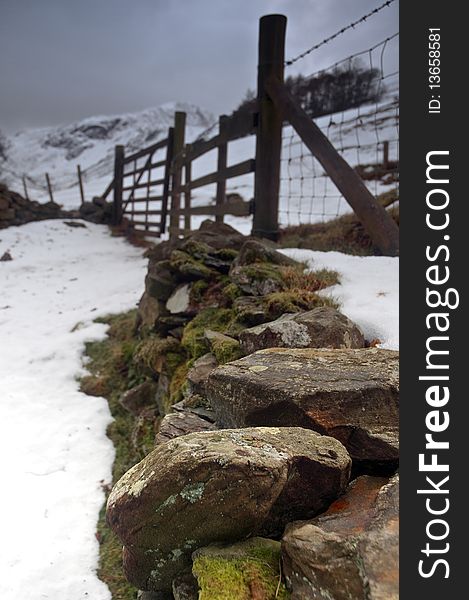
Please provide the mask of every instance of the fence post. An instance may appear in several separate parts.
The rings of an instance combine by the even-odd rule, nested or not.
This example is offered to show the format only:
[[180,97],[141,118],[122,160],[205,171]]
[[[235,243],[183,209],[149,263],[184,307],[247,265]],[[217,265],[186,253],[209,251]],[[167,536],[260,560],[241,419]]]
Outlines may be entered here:
[[170,237],[177,236],[177,231],[180,227],[180,193],[179,189],[181,185],[182,175],[182,167],[181,154],[184,148],[185,140],[185,135],[186,113],[179,111],[175,113],[173,145],[173,166],[172,185],[171,202],[170,225]]
[[29,197],[27,187],[25,174],[24,176],[23,174],[22,179],[23,187],[24,191],[25,199],[29,201]]
[[[221,142],[218,148],[217,173],[222,176],[227,166],[227,156],[228,142],[226,137],[227,131],[227,127],[229,118],[225,115],[221,115],[219,118],[219,134],[221,138]],[[217,182],[216,199],[216,206],[221,208],[226,200],[226,179],[222,178]],[[216,222],[223,222],[224,217],[222,213],[216,214],[215,219]]]
[[52,187],[49,175],[50,174],[46,173],[45,176],[47,184],[48,191],[51,203],[52,202],[54,202],[53,195]]
[[280,178],[280,166],[282,135],[282,117],[267,93],[265,86],[266,81],[273,76],[283,83],[285,54],[285,38],[287,18],[282,15],[265,15],[260,19],[258,55],[258,102],[259,110],[256,145],[256,161],[254,195],[254,214],[252,234],[261,237],[276,239],[278,235],[279,224],[278,217]]
[[116,145],[115,148],[114,175],[113,202],[113,206],[112,221],[113,225],[119,225],[122,220],[122,211],[123,189],[124,159],[124,145]]
[[78,163],[77,167],[77,171],[79,186],[81,202],[82,206],[85,202],[84,189],[83,187],[82,174],[80,165]]
[[384,141],[383,144],[383,168],[387,171],[389,168],[389,141]]

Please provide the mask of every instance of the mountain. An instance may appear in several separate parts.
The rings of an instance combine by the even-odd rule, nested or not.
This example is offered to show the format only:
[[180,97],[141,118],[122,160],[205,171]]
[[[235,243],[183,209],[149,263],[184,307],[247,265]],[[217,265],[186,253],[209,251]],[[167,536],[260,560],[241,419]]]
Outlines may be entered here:
[[29,194],[42,199],[46,189],[45,172],[49,173],[55,191],[59,192],[77,185],[77,165],[80,164],[85,182],[92,182],[97,194],[99,186],[112,178],[114,150],[115,145],[120,144],[124,145],[128,153],[141,149],[165,137],[168,129],[173,124],[175,111],[183,111],[187,113],[186,138],[189,142],[214,123],[213,115],[192,104],[182,103],[168,103],[161,106],[147,109],[139,112],[119,115],[90,117],[69,125],[24,130],[12,135],[5,135],[0,132],[0,179],[14,189],[22,190],[22,175],[26,176]]

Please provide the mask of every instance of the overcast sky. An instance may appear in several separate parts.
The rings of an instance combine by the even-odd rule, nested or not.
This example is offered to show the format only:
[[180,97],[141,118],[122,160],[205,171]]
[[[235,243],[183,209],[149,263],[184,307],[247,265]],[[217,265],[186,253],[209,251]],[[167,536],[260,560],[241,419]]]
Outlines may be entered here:
[[[278,13],[287,15],[287,58],[294,56],[381,4],[385,0],[0,0],[0,129],[10,132],[20,128],[71,122],[87,116],[135,111],[170,101],[192,102],[217,114],[230,112],[245,94],[248,87],[255,88],[258,20],[263,14]],[[364,49],[398,30],[398,1],[296,65],[287,72],[308,74],[350,54]]]

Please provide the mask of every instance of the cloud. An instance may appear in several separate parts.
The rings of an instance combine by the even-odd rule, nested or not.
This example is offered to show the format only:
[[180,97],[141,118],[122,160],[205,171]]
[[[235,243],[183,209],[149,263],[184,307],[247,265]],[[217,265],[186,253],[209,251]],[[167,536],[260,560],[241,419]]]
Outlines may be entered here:
[[[244,95],[247,88],[255,85],[256,73],[258,18],[264,14],[281,13],[288,16],[287,41],[287,57],[293,56],[380,4],[377,0],[277,0],[81,0],[0,0],[0,83],[2,87],[0,127],[6,129],[72,121],[90,115],[131,111],[173,100],[194,102],[216,113],[230,112]],[[313,72],[398,30],[396,2],[364,24],[295,65],[291,72]]]

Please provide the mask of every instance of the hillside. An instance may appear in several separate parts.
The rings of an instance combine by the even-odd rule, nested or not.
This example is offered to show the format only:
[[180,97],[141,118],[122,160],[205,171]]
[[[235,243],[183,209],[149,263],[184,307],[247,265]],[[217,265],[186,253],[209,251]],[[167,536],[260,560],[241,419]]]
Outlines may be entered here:
[[[189,140],[194,138],[214,122],[214,116],[195,105],[184,103],[168,103],[158,107],[149,108],[139,112],[117,115],[90,117],[74,123],[60,126],[24,130],[8,136],[0,132],[0,179],[13,189],[22,190],[21,178],[23,174],[27,176],[27,182],[30,194],[40,201],[47,201],[44,173],[49,172],[55,190],[58,194],[57,201],[68,207],[75,207],[78,203],[76,165],[81,165],[85,183],[93,187],[86,190],[93,194],[103,190],[109,181],[113,166],[114,146],[121,143],[130,152],[143,148],[165,136],[168,128],[173,122],[175,110],[185,111],[187,115],[187,136]],[[72,188],[72,194],[66,193]]]

